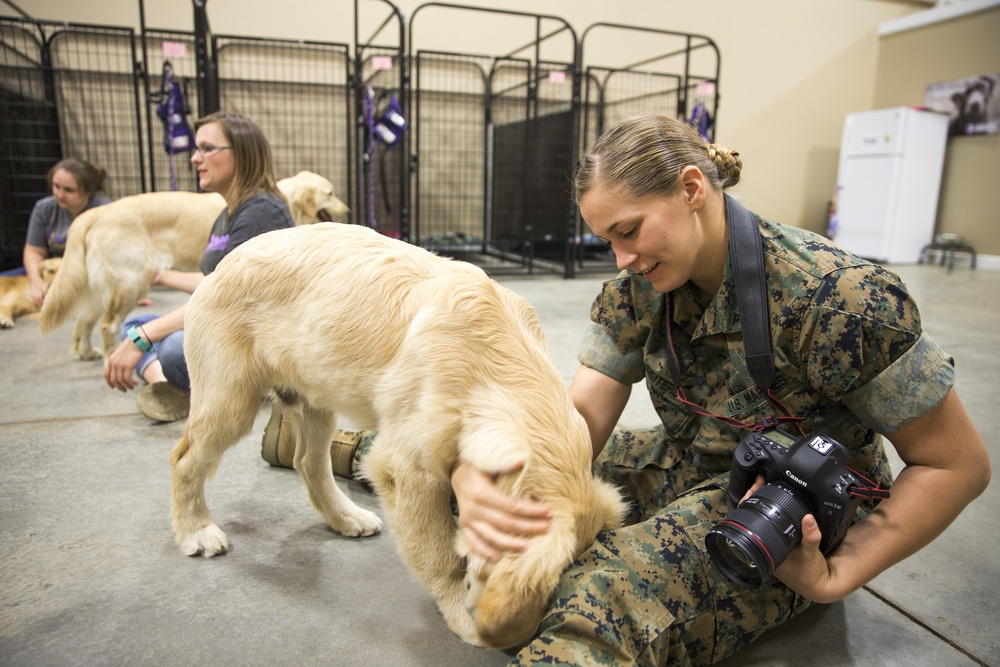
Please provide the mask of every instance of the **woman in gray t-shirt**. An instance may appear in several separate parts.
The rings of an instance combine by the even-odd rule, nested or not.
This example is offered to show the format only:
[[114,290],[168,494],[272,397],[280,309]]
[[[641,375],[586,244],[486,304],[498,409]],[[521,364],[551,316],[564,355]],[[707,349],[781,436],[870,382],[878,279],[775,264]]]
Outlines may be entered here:
[[[200,188],[204,191],[220,193],[228,204],[213,226],[199,271],[187,272],[168,269],[159,272],[154,281],[165,286],[191,293],[228,253],[245,241],[265,232],[295,226],[286,202],[277,188],[270,145],[259,126],[247,117],[235,113],[219,112],[195,121],[196,147],[190,160],[198,175]],[[122,342],[108,358],[105,368],[105,381],[111,387],[125,392],[138,386],[136,374],[148,383],[137,395],[137,406],[144,415],[156,421],[167,422],[185,418],[188,412],[190,383],[183,348],[186,303],[170,313],[160,316],[147,314],[127,319],[122,328]]]
[[23,267],[9,271],[5,275],[26,275],[29,279],[29,294],[36,305],[40,307],[44,298],[45,286],[40,274],[40,263],[48,257],[60,257],[64,254],[68,232],[71,224],[78,215],[89,209],[109,203],[108,199],[98,193],[103,190],[107,172],[101,167],[79,158],[66,158],[57,163],[48,173],[48,181],[52,194],[37,201],[31,213],[23,256]]

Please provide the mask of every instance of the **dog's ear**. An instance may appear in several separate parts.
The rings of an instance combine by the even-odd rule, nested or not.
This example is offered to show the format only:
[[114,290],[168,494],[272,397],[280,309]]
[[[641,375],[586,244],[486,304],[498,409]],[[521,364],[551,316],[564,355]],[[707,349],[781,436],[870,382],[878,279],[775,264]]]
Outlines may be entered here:
[[40,275],[43,281],[46,285],[50,285],[56,274],[62,262],[62,257],[52,257],[42,261],[40,265]]
[[311,183],[301,187],[299,191],[300,199],[299,205],[308,217],[315,220],[317,213],[317,190],[316,185]]

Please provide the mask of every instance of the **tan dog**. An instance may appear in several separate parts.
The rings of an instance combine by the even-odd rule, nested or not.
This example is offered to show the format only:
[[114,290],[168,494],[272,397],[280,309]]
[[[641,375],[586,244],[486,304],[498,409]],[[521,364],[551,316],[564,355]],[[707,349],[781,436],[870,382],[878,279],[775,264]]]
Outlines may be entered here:
[[[120,326],[136,302],[146,295],[158,270],[172,268],[184,271],[196,271],[209,237],[212,225],[226,205],[222,196],[213,193],[157,192],[126,197],[82,213],[70,227],[63,268],[48,293],[42,308],[40,326],[43,334],[49,333],[74,312],[78,313],[69,352],[84,360],[107,357],[120,342]],[[347,207],[333,195],[332,183],[312,172],[301,172],[296,176],[277,182],[298,225],[346,216]],[[100,318],[102,353],[92,347],[92,333]]]
[[[38,312],[39,309],[29,295],[29,282],[27,276],[0,276],[0,330],[15,327],[15,318]],[[52,257],[42,261],[39,268],[42,280],[49,287],[62,262],[62,257]]]
[[[450,628],[467,642],[506,648],[527,640],[535,630],[564,568],[591,544],[599,531],[620,525],[624,506],[616,489],[592,476],[590,435],[552,361],[537,319],[528,303],[472,265],[443,258],[362,227],[332,223],[277,231],[249,241],[228,256],[191,297],[186,315],[185,349],[191,380],[191,409],[184,435],[172,451],[174,529],[183,554],[211,556],[228,550],[228,538],[212,520],[205,503],[205,484],[226,450],[251,431],[263,395],[274,387],[288,427],[296,434],[295,466],[305,482],[313,504],[333,530],[348,536],[372,535],[382,529],[379,517],[354,505],[336,485],[331,470],[330,442],[340,416],[379,433],[361,471],[374,484],[393,530],[399,552],[436,601]],[[474,588],[474,616],[467,610],[466,557],[450,507],[450,472],[458,460],[497,475],[500,487],[513,495],[543,501],[553,509],[552,530],[534,538],[525,553],[509,553],[488,568],[470,558],[469,568],[483,579]]]
[[296,225],[309,224],[317,222],[348,222],[349,208],[335,196],[332,183],[324,177],[309,171],[301,171],[294,176],[278,181],[278,186],[288,201],[291,214]]

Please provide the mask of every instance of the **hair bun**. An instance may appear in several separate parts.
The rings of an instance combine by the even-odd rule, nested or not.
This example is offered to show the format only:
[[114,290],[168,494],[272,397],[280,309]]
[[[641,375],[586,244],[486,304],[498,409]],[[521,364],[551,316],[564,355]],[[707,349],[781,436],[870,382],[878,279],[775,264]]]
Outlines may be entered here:
[[717,167],[718,175],[723,184],[724,188],[736,185],[739,181],[742,168],[742,162],[737,151],[734,151],[720,145],[712,143],[707,146],[708,156]]

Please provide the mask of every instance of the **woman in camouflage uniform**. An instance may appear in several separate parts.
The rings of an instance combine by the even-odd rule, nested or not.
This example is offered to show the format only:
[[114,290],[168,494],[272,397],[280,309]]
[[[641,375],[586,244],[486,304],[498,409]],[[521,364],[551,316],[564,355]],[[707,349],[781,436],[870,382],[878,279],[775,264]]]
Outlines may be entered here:
[[[731,583],[711,562],[705,549],[705,534],[733,509],[725,494],[733,452],[745,432],[715,417],[694,413],[679,396],[718,416],[750,424],[763,417],[782,414],[747,372],[731,263],[728,258],[724,189],[739,182],[741,163],[736,152],[708,143],[682,122],[662,115],[635,117],[606,133],[581,161],[576,180],[576,201],[593,232],[611,245],[622,273],[605,285],[592,310],[592,323],[579,354],[581,365],[569,392],[588,423],[595,449],[595,471],[621,485],[634,506],[629,526],[602,535],[565,573],[535,639],[518,654],[513,664],[710,664],[739,650],[767,629],[793,617],[813,602],[828,603],[841,599],[932,540],[987,486],[990,473],[986,449],[954,390],[953,362],[922,330],[919,312],[898,276],[849,254],[814,234],[754,217],[762,237],[775,373],[772,395],[802,421],[804,433],[823,432],[852,450],[851,468],[884,487],[891,481],[881,435],[888,437],[906,465],[893,483],[891,498],[863,508],[843,543],[826,558],[819,552],[820,530],[811,514],[802,521],[803,540],[774,573],[779,581],[752,591]],[[525,548],[525,538],[547,529],[547,507],[501,495],[487,476],[462,463],[453,474],[462,532],[475,551],[493,560],[504,550]],[[643,379],[663,423],[641,433],[614,430],[635,383]],[[667,368],[668,332],[680,367],[682,387],[676,387]]]

